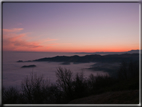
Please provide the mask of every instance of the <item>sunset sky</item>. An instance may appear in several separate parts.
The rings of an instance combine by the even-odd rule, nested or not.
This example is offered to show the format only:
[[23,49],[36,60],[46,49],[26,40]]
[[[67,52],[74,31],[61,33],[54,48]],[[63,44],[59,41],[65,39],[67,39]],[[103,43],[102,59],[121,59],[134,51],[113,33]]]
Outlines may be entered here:
[[139,3],[3,3],[3,51],[26,51],[49,52],[114,52],[127,51],[132,50],[139,49]]

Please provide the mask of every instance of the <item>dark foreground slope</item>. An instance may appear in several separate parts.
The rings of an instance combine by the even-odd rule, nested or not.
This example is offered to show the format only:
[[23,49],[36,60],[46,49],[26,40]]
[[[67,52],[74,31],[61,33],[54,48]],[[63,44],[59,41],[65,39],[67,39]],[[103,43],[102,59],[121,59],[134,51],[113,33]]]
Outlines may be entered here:
[[108,92],[97,95],[93,95],[91,96],[78,99],[73,100],[68,103],[71,104],[138,104],[139,102],[139,91],[137,90],[126,90],[124,91]]

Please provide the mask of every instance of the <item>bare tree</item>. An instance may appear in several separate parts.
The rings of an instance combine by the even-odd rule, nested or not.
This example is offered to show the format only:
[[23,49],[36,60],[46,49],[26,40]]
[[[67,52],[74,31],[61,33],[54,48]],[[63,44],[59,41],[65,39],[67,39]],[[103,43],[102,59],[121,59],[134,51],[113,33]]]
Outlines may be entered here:
[[72,73],[69,69],[65,69],[64,67],[64,69],[60,67],[57,69],[56,75],[58,79],[57,78],[57,83],[60,88],[64,91],[66,96],[68,96],[68,98],[71,98],[72,96]]
[[45,98],[45,91],[42,90],[45,90],[48,86],[49,82],[48,81],[46,82],[43,77],[43,75],[37,77],[37,74],[33,74],[33,72],[32,72],[29,79],[28,75],[23,82],[22,80],[22,85],[21,83],[23,94],[27,100],[28,103],[41,103]]
[[127,63],[126,62],[122,62],[119,69],[118,73],[118,77],[121,79],[127,79],[128,77],[128,69],[127,71],[128,67],[127,69]]

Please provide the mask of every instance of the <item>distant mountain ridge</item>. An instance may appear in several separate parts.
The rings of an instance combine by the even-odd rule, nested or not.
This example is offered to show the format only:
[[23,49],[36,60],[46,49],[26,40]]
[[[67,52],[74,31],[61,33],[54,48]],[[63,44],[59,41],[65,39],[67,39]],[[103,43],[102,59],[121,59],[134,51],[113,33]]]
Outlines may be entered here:
[[88,52],[90,53],[86,52],[78,52],[75,54],[118,54],[131,53],[129,54],[134,53],[139,53],[139,50],[129,50],[131,51],[121,52]]
[[[128,61],[132,60],[135,61],[133,60],[138,61],[139,59],[139,54],[137,53],[128,54],[130,53],[123,53],[125,54],[122,54],[118,55],[120,54],[106,55],[102,56],[98,54],[92,55],[78,56],[79,55],[69,56],[63,56],[47,57],[38,59],[26,61],[27,62],[40,61],[44,61],[59,62],[64,62],[68,63],[70,62],[77,63],[81,63],[96,62],[115,62]],[[18,60],[20,61],[16,61],[19,62],[26,62],[24,61]]]
[[[131,50],[126,53],[139,53],[139,50]],[[140,51],[141,51],[141,50],[140,49]]]

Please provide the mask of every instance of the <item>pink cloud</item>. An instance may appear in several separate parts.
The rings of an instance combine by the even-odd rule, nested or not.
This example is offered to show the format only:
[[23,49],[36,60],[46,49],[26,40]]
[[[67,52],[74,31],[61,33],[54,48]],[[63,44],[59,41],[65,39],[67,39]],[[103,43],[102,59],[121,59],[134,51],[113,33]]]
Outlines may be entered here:
[[48,39],[35,41],[29,42],[29,39],[27,34],[25,33],[18,34],[16,33],[20,31],[24,29],[23,28],[16,28],[12,29],[3,29],[4,33],[3,31],[3,50],[8,51],[45,51],[52,47],[53,46],[48,44],[48,46],[44,45],[40,45],[44,42],[49,41],[53,41],[56,39]]
[[12,29],[3,29],[3,32],[18,32],[24,29],[22,28],[14,28]]
[[27,42],[26,40],[22,40],[22,36],[19,36],[8,38],[4,36],[3,39],[3,49],[6,50],[16,50],[20,49],[20,50],[24,49],[25,50],[26,49],[27,50],[39,47],[44,47],[42,46],[37,42]]

